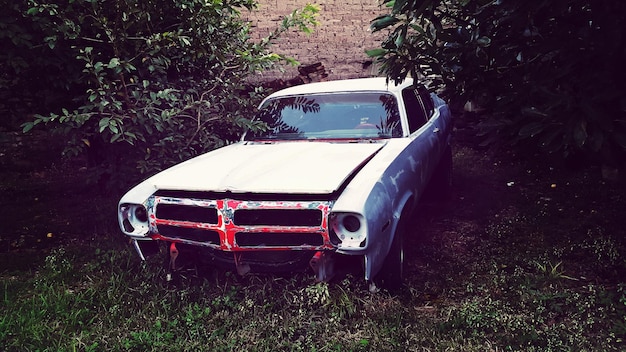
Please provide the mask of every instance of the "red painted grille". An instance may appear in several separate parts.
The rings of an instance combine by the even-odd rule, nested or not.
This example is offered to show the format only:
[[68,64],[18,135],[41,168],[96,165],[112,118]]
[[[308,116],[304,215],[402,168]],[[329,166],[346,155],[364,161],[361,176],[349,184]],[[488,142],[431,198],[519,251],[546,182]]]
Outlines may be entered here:
[[261,200],[247,201],[228,199],[210,200],[160,196],[154,196],[154,208],[151,209],[150,218],[152,228],[156,230],[152,238],[210,247],[225,251],[282,250],[321,250],[335,248],[329,237],[327,219],[332,202],[315,200],[299,201],[265,201]]

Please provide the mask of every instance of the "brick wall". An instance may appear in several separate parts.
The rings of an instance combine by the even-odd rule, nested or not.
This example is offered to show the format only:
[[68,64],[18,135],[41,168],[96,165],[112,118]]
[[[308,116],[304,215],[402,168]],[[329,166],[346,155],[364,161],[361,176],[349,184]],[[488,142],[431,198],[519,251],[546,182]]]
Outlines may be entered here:
[[[309,0],[259,0],[259,8],[252,12],[243,14],[252,22],[252,35],[255,40],[266,35],[277,27],[284,16],[289,14],[295,9],[301,9],[308,3],[319,5],[320,11],[317,18],[319,23],[312,34],[307,35],[296,30],[284,34],[281,38],[272,48],[274,52],[292,57],[304,65],[320,62],[324,65],[328,74],[328,79],[335,79],[364,77],[377,75],[377,70],[370,64],[372,60],[365,54],[364,50],[379,47],[385,33],[372,33],[369,29],[370,21],[387,10],[381,7],[378,0],[320,0],[316,2]],[[255,78],[260,81],[278,78],[289,78],[298,74],[296,68],[287,67],[285,73],[275,72],[265,73]]]

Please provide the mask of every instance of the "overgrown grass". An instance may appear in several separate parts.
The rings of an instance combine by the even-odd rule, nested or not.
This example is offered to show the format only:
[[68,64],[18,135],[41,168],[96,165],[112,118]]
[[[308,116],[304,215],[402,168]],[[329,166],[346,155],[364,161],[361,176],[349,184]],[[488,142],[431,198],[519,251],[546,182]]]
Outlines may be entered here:
[[[457,186],[457,200],[433,210],[425,207],[413,225],[425,237],[409,249],[409,277],[403,294],[371,293],[361,278],[350,276],[330,284],[315,283],[309,274],[273,275],[252,274],[244,277],[218,271],[184,270],[177,285],[166,282],[161,258],[154,257],[141,264],[127,244],[117,240],[121,235],[96,236],[91,243],[54,248],[46,255],[37,271],[3,270],[0,291],[0,350],[13,351],[192,351],[514,351],[614,351],[626,349],[626,285],[621,279],[626,270],[623,229],[618,225],[619,209],[626,204],[620,186],[574,177],[555,190],[549,177],[528,173],[508,186],[510,179],[492,179],[495,195],[514,194],[502,201],[510,206],[485,210],[481,219],[462,202],[472,201],[471,178]],[[471,153],[457,163],[465,175],[485,169],[484,160]]]

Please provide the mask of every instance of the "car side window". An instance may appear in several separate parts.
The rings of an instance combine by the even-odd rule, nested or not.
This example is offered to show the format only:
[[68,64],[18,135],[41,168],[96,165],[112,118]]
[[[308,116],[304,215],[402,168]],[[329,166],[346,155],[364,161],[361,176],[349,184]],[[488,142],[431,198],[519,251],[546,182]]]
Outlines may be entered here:
[[420,98],[419,93],[416,89],[412,87],[408,87],[403,90],[402,94],[407,115],[408,119],[409,131],[412,133],[417,130],[424,125],[427,121],[429,115],[426,114],[426,110]]
[[430,92],[423,86],[419,86],[417,90],[424,109],[426,112],[427,119],[431,119],[429,118],[432,117],[434,110],[434,103],[431,96],[430,97]]

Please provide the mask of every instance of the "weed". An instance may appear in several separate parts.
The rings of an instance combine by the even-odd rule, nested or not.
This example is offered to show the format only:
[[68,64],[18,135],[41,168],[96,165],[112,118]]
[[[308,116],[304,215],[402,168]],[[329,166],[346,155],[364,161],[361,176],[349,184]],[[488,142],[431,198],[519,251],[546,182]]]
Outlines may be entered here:
[[535,261],[535,263],[539,271],[546,279],[551,280],[557,280],[561,279],[578,280],[570,276],[565,275],[565,272],[562,266],[562,262],[559,262],[553,265],[550,261],[548,264],[543,264],[539,262]]
[[[311,275],[303,273],[284,275],[250,274],[243,278],[227,272],[190,266],[182,270],[176,284],[166,282],[162,258],[150,256],[146,262],[138,261],[134,252],[117,236],[102,234],[75,245],[51,247],[35,264],[0,268],[0,350],[79,351],[174,351],[191,350],[214,351],[501,351],[626,351],[626,287],[619,275],[626,267],[623,231],[604,220],[580,217],[588,201],[537,194],[532,183],[516,177],[515,185],[524,191],[513,199],[515,187],[504,187],[507,206],[487,210],[489,200],[502,196],[497,191],[485,198],[481,190],[507,184],[493,179],[487,159],[466,148],[456,156],[461,158],[458,180],[467,183],[457,190],[465,198],[443,210],[418,212],[415,228],[425,237],[410,239],[407,290],[405,294],[370,293],[365,283],[350,275],[338,282],[316,283]],[[623,206],[624,197],[615,198],[615,190],[603,190],[614,201],[604,209],[606,215]],[[3,258],[4,263],[21,253],[9,253]],[[593,205],[595,212],[601,212],[599,199]]]

